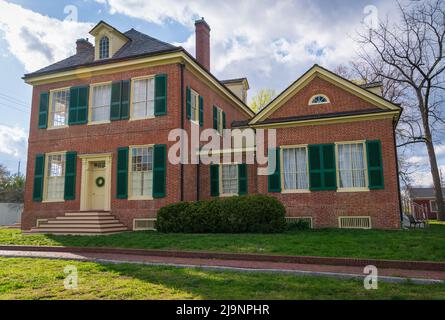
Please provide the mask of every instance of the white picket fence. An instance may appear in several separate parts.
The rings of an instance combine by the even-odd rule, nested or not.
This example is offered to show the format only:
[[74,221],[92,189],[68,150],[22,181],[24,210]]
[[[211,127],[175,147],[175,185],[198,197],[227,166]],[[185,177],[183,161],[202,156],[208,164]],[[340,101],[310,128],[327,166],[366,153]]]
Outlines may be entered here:
[[20,222],[23,209],[23,204],[11,203],[0,203],[0,226],[9,226],[17,223]]

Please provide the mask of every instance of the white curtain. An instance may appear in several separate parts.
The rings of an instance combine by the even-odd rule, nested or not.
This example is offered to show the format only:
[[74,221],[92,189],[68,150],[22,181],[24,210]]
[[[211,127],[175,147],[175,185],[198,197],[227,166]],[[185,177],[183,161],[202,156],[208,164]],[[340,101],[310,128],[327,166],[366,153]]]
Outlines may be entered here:
[[338,157],[340,184],[340,188],[362,188],[366,186],[365,181],[365,173],[364,152],[364,148],[362,143],[357,144],[338,144]]
[[105,121],[110,119],[110,114],[111,92],[111,85],[105,85],[101,86],[97,86],[93,87],[92,112],[92,121]]
[[306,148],[302,147],[303,148],[285,148],[283,151],[284,189],[290,190],[309,189],[307,166],[307,153]]
[[143,147],[145,148],[132,148],[131,166],[132,170],[131,175],[131,190],[133,196],[152,196],[152,184],[153,178],[152,165],[153,157],[152,159],[153,152],[152,148]]
[[132,118],[143,118],[154,115],[154,78],[139,80],[134,81],[133,94],[133,109]]
[[238,192],[238,174],[237,165],[235,164],[233,164],[228,165],[223,165],[222,168],[222,193],[225,194],[237,194]]
[[57,91],[50,93],[52,94],[51,117],[51,123],[52,127],[63,126],[67,124],[67,111],[70,93],[69,94],[69,90],[60,90],[62,91]]
[[56,155],[52,155],[48,156],[47,177],[47,195],[46,200],[60,200],[64,198],[64,193],[65,171],[65,154],[58,154]]

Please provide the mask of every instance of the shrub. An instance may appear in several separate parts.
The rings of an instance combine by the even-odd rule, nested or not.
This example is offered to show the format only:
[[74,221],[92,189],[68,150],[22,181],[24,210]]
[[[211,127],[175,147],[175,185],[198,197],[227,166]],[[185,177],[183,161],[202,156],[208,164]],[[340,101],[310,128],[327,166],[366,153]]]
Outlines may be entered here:
[[184,202],[165,206],[158,211],[158,216],[156,225],[158,232],[173,233],[268,233],[283,232],[286,227],[285,218],[285,208],[276,198],[263,195],[246,196],[214,199],[215,200],[192,202],[188,203]]
[[306,220],[301,219],[294,222],[287,223],[286,230],[289,231],[299,231],[306,230],[310,229],[310,223]]

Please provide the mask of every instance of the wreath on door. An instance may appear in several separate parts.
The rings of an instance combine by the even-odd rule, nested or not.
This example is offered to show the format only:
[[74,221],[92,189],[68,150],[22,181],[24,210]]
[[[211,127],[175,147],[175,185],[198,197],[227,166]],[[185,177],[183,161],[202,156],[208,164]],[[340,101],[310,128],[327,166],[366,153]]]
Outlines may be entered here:
[[99,177],[96,179],[96,183],[97,187],[103,187],[105,183],[105,179],[103,177]]

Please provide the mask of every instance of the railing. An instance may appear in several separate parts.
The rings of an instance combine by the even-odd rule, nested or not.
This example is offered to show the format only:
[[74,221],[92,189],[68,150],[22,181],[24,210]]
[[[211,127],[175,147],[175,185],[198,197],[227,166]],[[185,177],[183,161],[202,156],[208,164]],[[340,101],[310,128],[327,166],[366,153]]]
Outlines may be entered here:
[[416,203],[412,202],[411,205],[411,213],[414,218],[419,221],[424,221],[426,226],[429,224],[427,211],[425,207]]

